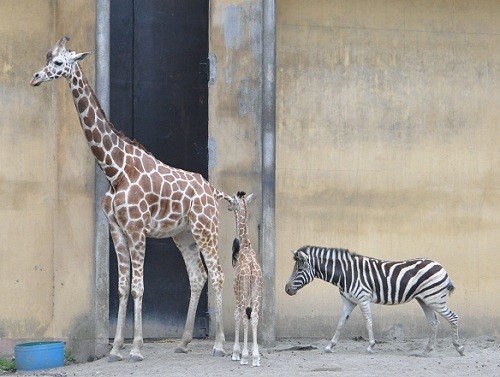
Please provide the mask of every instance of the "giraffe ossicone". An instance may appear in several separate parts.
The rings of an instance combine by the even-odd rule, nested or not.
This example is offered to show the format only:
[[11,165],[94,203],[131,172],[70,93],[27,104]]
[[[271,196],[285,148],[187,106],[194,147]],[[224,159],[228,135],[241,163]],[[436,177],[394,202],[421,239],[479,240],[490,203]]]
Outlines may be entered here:
[[[232,361],[239,361],[243,365],[248,364],[249,353],[248,350],[248,322],[251,321],[252,329],[252,339],[253,343],[252,352],[252,366],[260,366],[260,356],[257,338],[257,331],[259,316],[259,312],[262,296],[262,271],[259,263],[257,254],[253,248],[250,241],[247,224],[248,218],[247,205],[255,199],[252,193],[245,198],[245,192],[240,191],[230,199],[229,210],[233,211],[235,215],[237,236],[233,243],[234,289],[236,300],[236,306],[234,314],[235,324],[235,340],[232,355]],[[244,337],[243,338],[243,350],[240,349],[239,338],[239,329],[241,320],[243,320]]]
[[[219,218],[218,201],[223,198],[229,200],[230,196],[215,188],[199,174],[171,167],[158,160],[137,142],[129,139],[115,129],[106,117],[93,90],[83,73],[78,63],[88,56],[88,52],[78,53],[65,49],[69,37],[62,37],[46,55],[46,65],[34,74],[30,84],[35,87],[44,82],[63,77],[68,81],[80,122],[89,146],[97,162],[109,181],[110,186],[102,201],[102,207],[109,221],[111,234],[117,255],[119,280],[119,307],[116,333],[109,361],[122,360],[121,350],[124,346],[124,332],[127,301],[130,292],[134,301],[134,338],[129,360],[138,361],[143,359],[141,352],[143,342],[142,329],[143,267],[147,237],[158,238],[172,237],[184,259],[188,274],[191,292],[185,328],[176,352],[187,352],[188,343],[192,340],[195,315],[200,295],[208,276],[215,293],[216,311],[216,328],[213,355],[225,356],[222,311],[222,291],[224,279],[217,251]],[[205,262],[205,269],[200,252]]]

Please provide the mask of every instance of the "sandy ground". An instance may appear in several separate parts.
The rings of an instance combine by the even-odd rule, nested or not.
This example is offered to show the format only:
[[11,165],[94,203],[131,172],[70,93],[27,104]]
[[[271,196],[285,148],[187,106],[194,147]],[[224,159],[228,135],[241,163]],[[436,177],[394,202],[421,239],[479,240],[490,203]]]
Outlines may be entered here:
[[[428,357],[419,356],[426,343],[426,339],[402,340],[386,340],[377,343],[373,355],[365,352],[367,344],[366,340],[341,339],[333,354],[322,353],[327,340],[279,340],[276,346],[269,348],[261,347],[261,367],[242,366],[237,362],[232,362],[229,353],[232,347],[232,342],[226,342],[227,357],[212,357],[211,352],[213,342],[209,340],[193,340],[188,354],[174,354],[176,341],[146,343],[143,349],[144,361],[135,363],[125,361],[110,363],[105,359],[27,374],[23,373],[10,373],[3,376],[45,376],[60,377],[83,376],[246,376],[366,376],[374,377],[389,376],[500,376],[500,343],[497,339],[485,337],[465,339],[465,356],[460,356],[455,350],[449,338],[438,339],[436,350]],[[128,344],[126,350],[131,349]]]

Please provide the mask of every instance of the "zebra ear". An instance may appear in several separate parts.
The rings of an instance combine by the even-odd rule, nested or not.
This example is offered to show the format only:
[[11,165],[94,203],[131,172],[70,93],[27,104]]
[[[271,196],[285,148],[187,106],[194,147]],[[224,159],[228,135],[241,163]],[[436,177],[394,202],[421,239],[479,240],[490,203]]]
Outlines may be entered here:
[[310,261],[307,255],[307,254],[300,250],[296,252],[295,257],[297,261],[306,262]]

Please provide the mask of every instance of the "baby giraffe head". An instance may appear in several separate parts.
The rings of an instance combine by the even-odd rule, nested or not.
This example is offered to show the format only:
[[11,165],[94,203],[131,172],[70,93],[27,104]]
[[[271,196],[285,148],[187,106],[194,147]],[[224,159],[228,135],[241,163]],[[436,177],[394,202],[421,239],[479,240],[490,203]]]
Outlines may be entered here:
[[46,57],[46,65],[39,71],[34,74],[32,79],[29,85],[38,86],[43,82],[49,81],[61,77],[69,78],[74,71],[74,67],[77,63],[79,61],[83,60],[90,52],[77,53],[66,49],[66,44],[69,40],[69,37],[62,37],[55,45],[52,50],[48,51]]
[[238,191],[230,200],[228,200],[230,204],[229,205],[228,209],[235,212],[236,213],[241,213],[246,214],[246,205],[252,202],[254,198],[254,197],[253,193],[246,196],[245,197],[246,193],[242,191]]

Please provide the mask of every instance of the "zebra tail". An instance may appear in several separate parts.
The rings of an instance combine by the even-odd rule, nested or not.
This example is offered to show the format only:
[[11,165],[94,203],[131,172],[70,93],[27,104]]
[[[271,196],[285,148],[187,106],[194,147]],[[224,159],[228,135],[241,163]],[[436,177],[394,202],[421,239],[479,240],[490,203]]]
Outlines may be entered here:
[[446,287],[450,294],[450,295],[454,292],[455,288],[455,287],[452,281],[450,280],[447,286],[448,287]]

